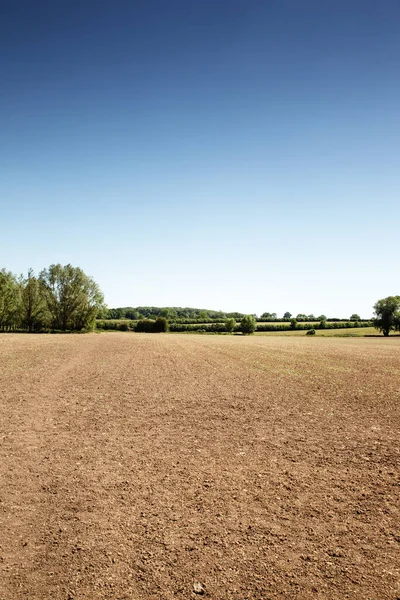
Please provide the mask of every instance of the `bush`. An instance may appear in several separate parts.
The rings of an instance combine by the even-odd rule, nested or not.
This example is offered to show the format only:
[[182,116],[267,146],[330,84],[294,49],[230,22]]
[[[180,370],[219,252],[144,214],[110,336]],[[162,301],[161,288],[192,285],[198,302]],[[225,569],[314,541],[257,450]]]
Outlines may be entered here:
[[118,325],[118,330],[121,331],[128,331],[129,329],[128,324],[125,322]]
[[142,319],[137,322],[136,327],[136,331],[139,332],[151,333],[154,332],[154,321],[152,320],[146,319]]
[[166,332],[168,329],[168,322],[166,318],[164,317],[157,317],[153,325],[153,330],[155,333]]
[[296,329],[297,325],[297,320],[296,318],[292,318],[290,322],[290,326],[292,330]]
[[231,318],[229,318],[225,323],[225,328],[228,333],[232,333],[234,330],[236,326],[236,323],[235,319]]
[[306,335],[315,335],[316,333],[315,329],[313,328],[311,329],[309,329],[306,333]]
[[253,334],[256,329],[256,322],[255,318],[251,315],[246,315],[242,318],[241,323],[241,330],[244,335],[248,335]]
[[118,323],[114,321],[100,321],[96,323],[96,325],[97,329],[101,329],[106,331],[109,330],[118,330]]

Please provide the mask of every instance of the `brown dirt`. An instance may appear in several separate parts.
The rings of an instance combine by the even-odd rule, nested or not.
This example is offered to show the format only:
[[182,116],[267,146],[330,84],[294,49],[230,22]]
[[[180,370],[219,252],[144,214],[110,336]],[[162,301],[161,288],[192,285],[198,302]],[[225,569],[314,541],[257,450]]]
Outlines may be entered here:
[[399,576],[400,559],[399,444],[400,340],[166,335],[113,333],[97,335],[0,335],[0,600],[195,599],[194,584],[200,581],[210,599],[254,600],[295,598],[395,600],[400,597]]

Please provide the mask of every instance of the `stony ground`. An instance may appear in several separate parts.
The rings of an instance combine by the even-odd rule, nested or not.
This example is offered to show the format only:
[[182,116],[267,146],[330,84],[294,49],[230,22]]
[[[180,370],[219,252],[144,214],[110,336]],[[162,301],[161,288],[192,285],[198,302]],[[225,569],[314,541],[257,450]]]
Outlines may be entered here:
[[400,339],[358,339],[164,335],[113,333],[97,335],[0,335],[0,600],[63,600],[166,600],[204,597],[217,600],[324,599],[397,600],[400,596],[399,400],[400,396]]

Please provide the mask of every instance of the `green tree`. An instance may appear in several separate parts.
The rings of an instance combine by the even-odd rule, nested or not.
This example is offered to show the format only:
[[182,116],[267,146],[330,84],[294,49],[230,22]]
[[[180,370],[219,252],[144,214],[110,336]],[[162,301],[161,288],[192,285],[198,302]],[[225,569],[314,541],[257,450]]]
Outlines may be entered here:
[[173,308],[165,307],[160,310],[160,316],[165,318],[168,320],[175,320],[177,317],[177,313],[175,309]]
[[272,313],[266,312],[262,314],[260,318],[265,321],[272,321],[277,319],[277,313]]
[[272,318],[272,314],[268,312],[265,312],[261,314],[260,318],[264,321],[270,320]]
[[99,310],[96,316],[97,319],[102,319],[102,320],[106,319],[110,319],[110,309],[108,309],[106,305],[103,305]]
[[21,292],[21,288],[14,274],[3,269],[0,270],[0,329],[5,330],[16,328],[20,323]]
[[125,310],[125,317],[128,319],[134,320],[138,320],[140,317],[140,313],[135,309],[131,307],[130,307]]
[[74,267],[69,264],[65,266],[58,264],[45,269],[40,273],[39,280],[41,284],[45,301],[51,317],[51,324],[54,328],[64,330],[79,330],[94,327],[96,316],[103,306],[104,298],[96,282],[78,267]]
[[244,335],[248,335],[253,334],[256,329],[256,320],[253,315],[244,315],[241,321],[241,330]]
[[22,281],[21,302],[21,318],[23,326],[30,332],[41,330],[49,322],[49,316],[39,280],[35,277],[32,269],[29,269],[27,278]]
[[236,326],[236,322],[234,318],[229,318],[225,323],[225,327],[227,332],[231,334],[234,330]]
[[292,314],[289,312],[285,312],[283,316],[283,319],[288,320],[292,317]]
[[373,307],[376,316],[373,320],[373,324],[376,329],[382,332],[385,336],[389,336],[390,331],[400,330],[400,296],[390,296],[380,300],[378,300]]
[[351,315],[350,320],[353,321],[360,321],[361,319],[359,315],[355,313]]
[[112,309],[108,309],[108,317],[106,318],[118,320],[126,318],[125,317],[125,310],[122,308],[110,308]]
[[296,329],[297,325],[297,320],[296,318],[292,318],[290,322],[290,326],[292,330]]

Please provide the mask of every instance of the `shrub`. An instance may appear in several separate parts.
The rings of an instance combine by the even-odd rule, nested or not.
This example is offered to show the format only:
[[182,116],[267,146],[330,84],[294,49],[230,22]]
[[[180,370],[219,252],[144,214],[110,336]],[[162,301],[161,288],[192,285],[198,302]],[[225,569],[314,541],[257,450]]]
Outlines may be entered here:
[[236,326],[236,323],[235,319],[231,318],[229,318],[225,323],[225,328],[228,333],[232,333],[234,330]]
[[296,318],[292,318],[290,322],[290,326],[292,330],[296,329],[297,325],[297,320]]
[[256,322],[255,318],[251,315],[246,315],[242,318],[241,323],[241,330],[244,335],[248,335],[253,334],[256,329]]
[[121,331],[128,331],[129,329],[128,324],[125,322],[118,325],[118,330]]
[[101,321],[96,323],[96,327],[99,329],[106,330],[118,330],[118,326],[117,322],[113,321]]
[[311,329],[309,329],[306,333],[306,335],[315,335],[316,333],[315,329],[313,328]]
[[168,329],[168,322],[166,318],[161,316],[155,320],[155,321],[153,325],[153,330],[155,333],[166,332]]
[[138,321],[136,327],[136,331],[139,332],[152,333],[154,330],[154,321],[147,319],[143,319]]

